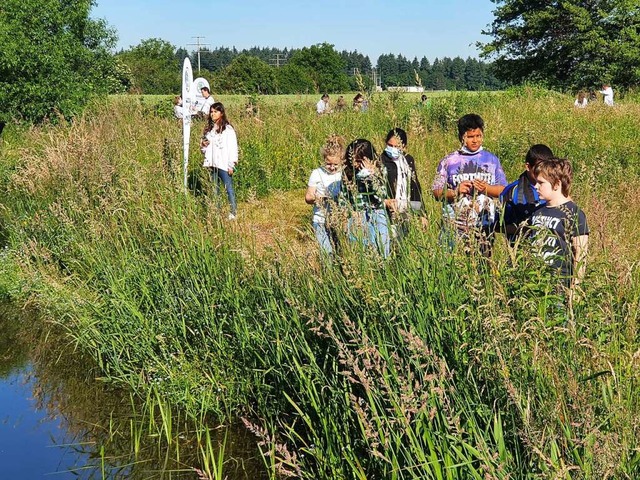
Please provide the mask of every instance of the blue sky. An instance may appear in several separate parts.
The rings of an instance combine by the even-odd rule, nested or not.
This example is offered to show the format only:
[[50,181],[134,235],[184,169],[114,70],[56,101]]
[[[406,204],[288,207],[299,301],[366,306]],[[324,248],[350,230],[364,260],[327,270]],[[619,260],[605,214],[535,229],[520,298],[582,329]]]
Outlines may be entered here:
[[324,42],[332,43],[337,50],[357,51],[366,55],[375,63],[379,55],[387,53],[402,54],[410,59],[426,57],[431,61],[437,57],[478,57],[478,52],[474,45],[477,41],[488,42],[490,38],[480,34],[492,22],[495,5],[489,0],[406,0],[402,1],[376,0],[363,1],[335,0],[304,1],[288,0],[273,1],[235,0],[199,1],[193,0],[98,0],[91,17],[104,19],[117,30],[119,38],[118,47],[126,49],[147,38],[159,38],[190,51],[195,50],[196,36],[204,37],[199,41],[213,48],[223,46],[241,49],[256,46],[263,47],[298,48]]

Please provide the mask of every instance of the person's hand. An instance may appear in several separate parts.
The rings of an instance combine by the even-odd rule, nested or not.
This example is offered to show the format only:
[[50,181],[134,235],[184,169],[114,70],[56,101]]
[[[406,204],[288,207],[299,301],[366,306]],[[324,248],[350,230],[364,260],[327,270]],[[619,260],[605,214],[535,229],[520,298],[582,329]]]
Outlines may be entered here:
[[397,209],[397,200],[395,199],[385,199],[384,201],[385,205],[390,212],[391,214],[396,213]]
[[325,195],[316,193],[315,198],[315,204],[319,206],[321,206],[325,204],[328,201],[329,197]]
[[456,189],[458,194],[470,195],[472,193],[474,186],[473,182],[468,180],[465,180],[458,185],[457,189]]
[[482,180],[477,179],[473,181],[473,187],[476,191],[477,193],[482,194],[486,194],[489,184],[486,182]]
[[372,172],[376,171],[375,170],[375,165],[371,160],[366,157],[363,157],[361,164],[362,164],[362,168],[365,168]]
[[235,168],[231,167],[228,169],[228,173],[230,176],[233,175],[234,171],[234,169]]

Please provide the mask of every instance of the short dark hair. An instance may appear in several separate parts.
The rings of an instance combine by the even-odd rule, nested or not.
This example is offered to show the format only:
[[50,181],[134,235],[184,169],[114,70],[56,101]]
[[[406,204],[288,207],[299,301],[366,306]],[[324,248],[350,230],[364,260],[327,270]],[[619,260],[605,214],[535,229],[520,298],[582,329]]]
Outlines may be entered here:
[[553,158],[554,155],[551,149],[547,146],[543,144],[536,144],[531,146],[526,154],[525,163],[530,166],[534,166],[538,162],[543,159]]
[[484,122],[481,116],[476,114],[466,114],[459,119],[457,124],[458,132],[458,137],[461,142],[465,133],[470,130],[481,129],[479,130],[484,131]]
[[321,98],[321,99],[328,98],[329,98],[329,95],[326,93],[324,93]]
[[397,127],[389,131],[385,139],[385,143],[386,143],[393,137],[397,137],[405,148],[407,145],[407,135],[406,131],[400,128]]
[[210,89],[208,87],[204,86],[199,90],[203,91],[203,90],[207,92],[208,93],[210,93]]

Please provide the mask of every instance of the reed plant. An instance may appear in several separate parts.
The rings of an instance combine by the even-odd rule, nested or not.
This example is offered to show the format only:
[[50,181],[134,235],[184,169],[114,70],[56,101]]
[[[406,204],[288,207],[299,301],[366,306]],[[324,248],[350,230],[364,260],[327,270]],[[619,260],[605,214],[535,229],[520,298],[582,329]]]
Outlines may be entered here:
[[[217,207],[195,147],[190,156],[192,191],[186,195],[181,187],[180,125],[137,102],[100,104],[72,124],[30,130],[15,144],[3,145],[1,214],[9,248],[2,261],[22,285],[15,298],[35,303],[58,321],[79,348],[97,360],[105,381],[124,386],[144,398],[160,398],[198,418],[243,418],[260,443],[270,477],[440,479],[635,478],[640,474],[638,370],[638,248],[632,240],[639,215],[634,206],[640,164],[634,126],[640,106],[630,101],[610,110],[596,105],[576,112],[569,97],[527,86],[499,94],[455,94],[435,99],[424,109],[405,96],[373,94],[367,114],[346,111],[319,117],[308,100],[260,105],[260,118],[240,116],[242,105],[229,98],[227,110],[238,132],[241,154],[235,181],[242,202],[238,222],[229,224]],[[409,150],[416,159],[423,188],[427,193],[439,158],[457,147],[455,119],[471,111],[486,119],[485,146],[500,157],[510,179],[520,174],[526,150],[532,143],[545,143],[575,164],[574,199],[585,209],[592,229],[587,277],[581,286],[582,301],[565,309],[555,292],[553,275],[523,249],[512,253],[500,238],[491,259],[444,250],[440,244],[439,205],[426,199],[425,221],[413,221],[409,235],[387,262],[359,248],[347,249],[333,265],[319,260],[309,227],[300,220],[307,174],[320,162],[319,147],[330,133],[369,139],[382,148],[384,133],[396,125],[409,131]],[[218,479],[224,461],[205,446],[205,474]],[[172,438],[172,422],[163,414],[163,436]],[[197,143],[199,123],[193,124],[192,145]],[[270,212],[267,219],[255,215],[260,208]],[[277,231],[272,224],[287,224],[291,228]]]

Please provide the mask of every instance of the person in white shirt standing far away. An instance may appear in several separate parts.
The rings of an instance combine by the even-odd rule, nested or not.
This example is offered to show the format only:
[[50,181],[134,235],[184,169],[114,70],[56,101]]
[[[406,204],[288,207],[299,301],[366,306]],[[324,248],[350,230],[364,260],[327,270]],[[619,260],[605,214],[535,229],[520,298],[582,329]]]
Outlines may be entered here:
[[321,98],[316,105],[316,109],[318,114],[320,115],[324,114],[329,113],[329,95],[325,93],[326,94],[323,94]]
[[604,84],[601,91],[600,92],[603,96],[603,100],[605,105],[609,106],[613,106],[614,104],[614,93],[610,85],[606,84]]

